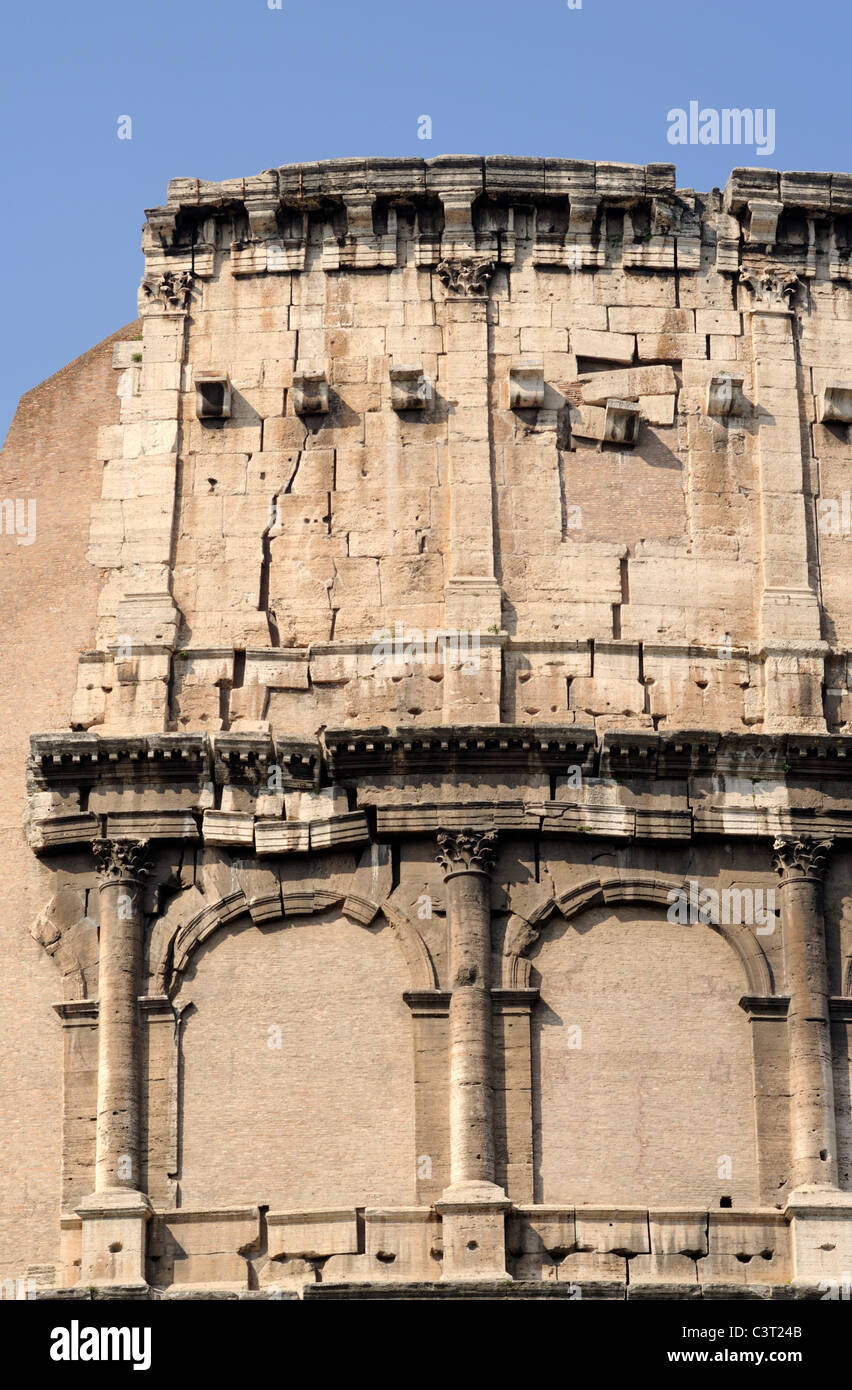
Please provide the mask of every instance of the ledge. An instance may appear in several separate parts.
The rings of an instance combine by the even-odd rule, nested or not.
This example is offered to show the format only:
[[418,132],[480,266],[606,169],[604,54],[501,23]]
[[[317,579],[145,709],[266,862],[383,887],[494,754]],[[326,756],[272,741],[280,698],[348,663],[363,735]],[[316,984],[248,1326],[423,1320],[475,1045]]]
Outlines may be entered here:
[[[472,825],[512,833],[682,843],[696,837],[738,838],[812,834],[852,840],[852,799],[827,794],[824,807],[797,806],[796,793],[833,781],[848,783],[852,735],[728,734],[702,729],[659,732],[609,730],[598,742],[594,730],[580,725],[546,726],[482,725],[327,731],[322,741],[268,734],[156,734],[124,738],[77,733],[34,735],[28,767],[29,809],[27,840],[37,854],[85,847],[100,836],[184,842],[207,842],[266,855],[330,851]],[[702,791],[691,797],[690,780],[728,777],[787,785],[788,801],[728,804],[721,786],[718,805]],[[359,806],[344,812],[345,798],[337,797],[336,814],[303,820],[292,810],[294,794],[336,785],[354,789],[361,779],[372,786]],[[459,775],[484,781],[483,797],[448,802],[418,799],[422,782]],[[281,771],[281,792],[270,794],[267,778],[273,764]],[[610,796],[587,798],[587,783],[610,784]],[[507,796],[496,795],[492,782],[512,776]]]

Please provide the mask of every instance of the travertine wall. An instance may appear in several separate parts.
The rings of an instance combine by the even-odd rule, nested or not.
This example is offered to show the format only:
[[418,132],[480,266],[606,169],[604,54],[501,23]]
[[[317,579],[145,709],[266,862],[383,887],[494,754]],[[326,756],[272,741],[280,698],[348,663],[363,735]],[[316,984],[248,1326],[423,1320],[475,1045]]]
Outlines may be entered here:
[[[825,404],[823,386],[840,387],[852,305],[848,280],[850,196],[846,177],[736,170],[723,194],[676,190],[673,167],[447,157],[431,161],[349,161],[283,169],[221,186],[175,179],[167,205],[148,217],[142,361],[129,364],[120,427],[103,432],[104,495],[94,514],[91,559],[107,572],[97,650],[82,666],[72,723],[86,729],[277,727],[308,733],[342,723],[572,722],[660,727],[821,731],[846,728],[846,632],[843,615],[852,512],[843,479],[850,449],[844,405]],[[403,636],[443,628],[477,634],[483,653],[476,675],[426,661],[390,672],[374,648],[399,625]],[[228,419],[196,418],[196,373],[227,376],[232,392]],[[633,403],[640,421],[634,444],[601,441],[606,401]],[[327,411],[300,409],[300,372],[325,373]],[[419,408],[399,408],[390,374],[404,368],[421,373]],[[537,378],[533,397],[511,396],[511,374],[521,369]],[[707,404],[711,381],[733,377],[726,405]],[[470,295],[451,279],[467,263],[482,275]],[[156,596],[154,628],[145,628],[141,595]]]
[[[51,536],[35,601],[60,613],[49,660],[30,633],[12,714],[31,735],[25,830],[11,834],[22,873],[11,900],[14,948],[33,970],[3,977],[35,1087],[22,1126],[2,1138],[11,1174],[1,1268],[71,1290],[224,1285],[247,1292],[451,1280],[558,1284],[631,1297],[636,1287],[724,1296],[789,1287],[805,1296],[852,1261],[848,1028],[852,1025],[852,938],[846,605],[852,514],[843,473],[852,458],[852,377],[848,377],[852,177],[736,169],[724,191],[677,190],[673,167],[449,156],[435,161],[344,161],[284,168],[218,185],[180,178],[146,221],[140,338],[123,333],[109,371],[117,391],[94,442],[80,435],[76,502],[92,501],[87,580],[80,569],[83,523]],[[80,648],[76,692],[57,711],[62,676]],[[46,434],[50,487],[69,458]],[[56,601],[47,579],[66,572],[78,591]]]

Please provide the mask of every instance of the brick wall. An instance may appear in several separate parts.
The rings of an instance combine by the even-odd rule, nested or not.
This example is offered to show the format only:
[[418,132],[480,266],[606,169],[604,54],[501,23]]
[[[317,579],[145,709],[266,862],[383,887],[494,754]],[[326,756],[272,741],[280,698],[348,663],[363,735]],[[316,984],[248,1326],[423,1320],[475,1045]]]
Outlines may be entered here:
[[55,1260],[59,1194],[62,1053],[60,1021],[50,1006],[63,996],[62,976],[28,930],[51,895],[50,875],[35,858],[24,839],[25,769],[31,731],[67,727],[79,651],[93,644],[100,576],[86,560],[91,503],[99,496],[103,465],[96,451],[97,429],[119,419],[112,344],[135,336],[140,326],[134,322],[112,335],[22,397],[0,456],[0,498],[36,499],[36,539],[32,545],[18,545],[15,535],[0,534],[0,629],[3,635],[3,676],[0,682],[0,800],[3,867],[2,964],[0,971],[0,1028],[5,1042],[0,1055],[0,1157],[4,1195],[0,1220],[0,1274],[21,1276],[28,1264]]

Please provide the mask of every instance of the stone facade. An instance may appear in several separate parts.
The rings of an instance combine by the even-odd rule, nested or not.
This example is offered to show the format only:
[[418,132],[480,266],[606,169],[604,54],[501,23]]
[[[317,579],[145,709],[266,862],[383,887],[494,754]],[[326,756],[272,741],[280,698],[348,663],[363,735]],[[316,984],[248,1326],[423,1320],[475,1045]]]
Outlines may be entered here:
[[[0,1097],[17,1120],[4,1137],[0,1275],[34,1278],[43,1290],[317,1296],[342,1284],[356,1297],[433,1285],[587,1297],[818,1297],[852,1271],[852,806],[845,760],[852,745],[852,370],[852,176],[735,169],[723,194],[677,189],[674,169],[531,159],[450,157],[295,165],[219,184],[179,178],[146,221],[139,326],[100,348],[98,389],[71,373],[64,419],[96,400],[102,428],[71,451],[44,431],[39,515],[68,466],[78,502],[91,505],[86,569],[79,512],[22,553],[6,535],[7,604],[60,610],[51,657],[31,638],[4,712],[31,737],[24,804],[22,751],[8,768],[6,803],[25,824],[8,827],[10,970],[0,984],[19,1049],[0,1074]],[[57,604],[57,575],[67,573],[75,601]],[[79,649],[75,691],[62,686]]]

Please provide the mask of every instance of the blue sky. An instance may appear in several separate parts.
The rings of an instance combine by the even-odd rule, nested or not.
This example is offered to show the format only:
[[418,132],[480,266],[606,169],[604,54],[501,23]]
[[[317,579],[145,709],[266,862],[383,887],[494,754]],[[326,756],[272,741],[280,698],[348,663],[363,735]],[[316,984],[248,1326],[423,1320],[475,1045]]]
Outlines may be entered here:
[[[427,5],[376,0],[283,0],[272,10],[268,0],[145,0],[141,3],[42,0],[5,7],[0,48],[0,271],[6,331],[0,347],[0,438],[4,437],[19,395],[133,317],[142,265],[139,243],[144,208],[164,203],[169,178],[180,175],[213,179],[241,176],[283,163],[347,156],[434,156],[445,153],[546,155],[632,162],[675,161],[680,186],[722,187],[732,166],[762,164],[773,168],[849,170],[848,57],[852,25],[847,0],[807,5],[786,0],[581,0],[490,0],[431,0]],[[768,159],[743,148],[669,144],[667,112],[695,100],[703,106],[776,110],[776,150]],[[432,117],[432,141],[417,139],[418,116]],[[118,118],[132,117],[132,140],[118,139]]]

